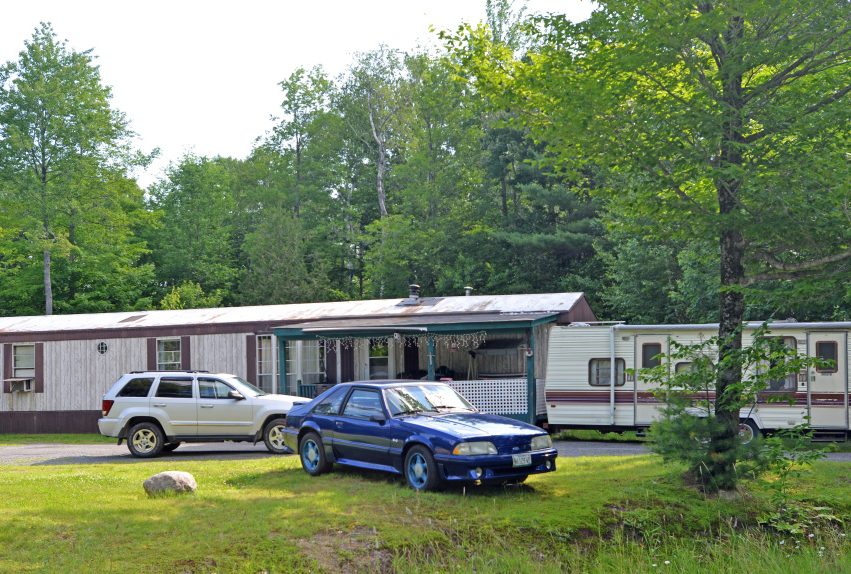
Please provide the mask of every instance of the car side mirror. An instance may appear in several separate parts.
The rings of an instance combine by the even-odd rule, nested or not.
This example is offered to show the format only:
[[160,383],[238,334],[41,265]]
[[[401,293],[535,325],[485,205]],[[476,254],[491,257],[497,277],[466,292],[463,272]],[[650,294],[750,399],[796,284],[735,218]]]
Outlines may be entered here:
[[245,398],[246,397],[239,392],[235,390],[231,390],[228,394],[228,398],[238,400],[244,400]]
[[386,419],[384,415],[372,415],[368,418],[370,422],[375,422],[381,424],[385,423]]

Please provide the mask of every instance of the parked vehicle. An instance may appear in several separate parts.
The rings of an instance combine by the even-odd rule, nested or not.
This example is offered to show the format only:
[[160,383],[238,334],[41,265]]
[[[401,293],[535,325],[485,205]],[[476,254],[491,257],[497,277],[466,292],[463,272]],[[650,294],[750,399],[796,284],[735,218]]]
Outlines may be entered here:
[[119,378],[102,398],[102,416],[98,422],[101,434],[118,438],[118,445],[125,439],[131,455],[147,459],[175,449],[183,442],[209,442],[230,441],[255,443],[262,439],[270,453],[281,454],[291,452],[284,443],[283,432],[287,414],[294,405],[310,401],[301,397],[266,393],[237,376],[222,373],[214,374],[201,371],[145,371],[126,374]]
[[555,471],[557,453],[547,432],[532,425],[504,417],[480,413],[452,388],[444,383],[415,381],[362,381],[335,385],[307,404],[293,407],[288,416],[284,433],[286,446],[298,451],[304,471],[315,476],[331,470],[334,463],[401,474],[414,490],[433,490],[448,482],[484,482],[521,483],[528,475]]
[[[671,343],[692,344],[704,341],[717,334],[718,324],[671,325],[576,324],[569,326],[556,326],[550,331],[545,390],[546,413],[550,429],[573,428],[592,428],[602,430],[644,429],[658,418],[664,405],[655,395],[653,386],[641,376],[641,370],[666,362]],[[851,322],[825,322],[801,323],[786,321],[768,323],[769,334],[800,354],[825,360],[829,366],[814,366],[776,381],[756,397],[750,407],[740,410],[740,436],[745,443],[761,433],[794,426],[807,422],[821,438],[845,439],[850,427],[849,403],[851,347],[848,342]],[[747,323],[743,330],[743,344],[748,346],[761,323]],[[689,362],[680,361],[666,365],[673,372],[690,367]]]

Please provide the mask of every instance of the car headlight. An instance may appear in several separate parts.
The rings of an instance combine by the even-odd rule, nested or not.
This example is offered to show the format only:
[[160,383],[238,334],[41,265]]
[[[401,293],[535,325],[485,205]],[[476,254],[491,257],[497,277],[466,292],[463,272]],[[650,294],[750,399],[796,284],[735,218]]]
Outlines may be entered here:
[[497,450],[492,442],[484,441],[480,441],[478,442],[463,442],[458,444],[452,451],[454,455],[461,455],[465,456],[474,455],[493,455],[497,454]]
[[531,451],[541,450],[545,449],[552,448],[552,441],[550,435],[546,434],[546,435],[537,436],[532,439],[531,444]]

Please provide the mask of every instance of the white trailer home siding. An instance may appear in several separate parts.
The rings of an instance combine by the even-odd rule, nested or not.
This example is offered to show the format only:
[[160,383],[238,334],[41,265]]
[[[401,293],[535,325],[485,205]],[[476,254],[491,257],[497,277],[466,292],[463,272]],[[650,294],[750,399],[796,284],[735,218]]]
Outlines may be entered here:
[[[570,428],[630,429],[647,427],[658,417],[662,404],[653,394],[653,388],[641,379],[641,369],[652,365],[654,355],[669,352],[672,342],[688,345],[705,341],[717,334],[717,325],[670,325],[636,326],[617,324],[613,325],[555,326],[551,331],[545,395],[548,421],[551,426]],[[804,372],[792,375],[756,397],[752,406],[741,411],[742,421],[750,419],[761,429],[770,430],[790,427],[805,422],[807,415],[814,429],[846,433],[849,429],[849,380],[848,367],[851,357],[848,340],[851,323],[771,323],[769,336],[783,337],[785,344],[808,356],[836,355],[836,368],[824,369],[811,368]],[[624,370],[632,370],[633,374],[620,375],[619,367],[612,387],[610,366],[612,354]],[[747,325],[743,337],[743,345],[751,344],[757,323]],[[606,368],[605,381],[594,378],[593,367],[600,362]],[[684,365],[670,364],[672,371]],[[772,400],[781,397],[792,402]]]
[[[404,299],[394,299],[222,308],[17,317],[0,317],[0,432],[95,432],[103,394],[122,373],[144,370],[202,370],[233,373],[269,391],[299,391],[308,386],[328,385],[373,376],[368,338],[361,329],[377,321],[387,325],[408,324],[400,333],[410,333],[410,325],[437,325],[443,333],[456,332],[459,325],[473,325],[498,339],[492,325],[513,326],[527,335],[528,343],[544,341],[549,323],[596,320],[582,293],[421,297],[416,293]],[[535,393],[533,379],[542,359],[517,346],[513,354],[480,360],[483,367],[500,373],[523,374],[522,379],[511,379],[511,389],[521,388],[527,404],[522,415],[534,419]],[[289,352],[287,343],[275,333],[292,325],[311,326],[324,322],[342,323],[361,334],[355,348],[323,344],[320,352],[317,337],[310,341],[295,341],[296,352]],[[417,354],[395,343],[395,328],[384,334],[390,342],[384,376],[389,378],[424,366]],[[459,374],[467,375],[465,353],[446,354],[442,347],[437,352],[449,362],[457,359]],[[503,390],[497,381],[488,381],[488,401]]]

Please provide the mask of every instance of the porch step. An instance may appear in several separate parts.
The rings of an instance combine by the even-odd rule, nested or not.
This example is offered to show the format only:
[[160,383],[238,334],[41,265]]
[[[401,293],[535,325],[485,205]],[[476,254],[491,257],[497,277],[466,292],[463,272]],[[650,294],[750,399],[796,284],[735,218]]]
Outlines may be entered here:
[[819,431],[814,431],[812,441],[815,442],[846,442],[848,439],[846,432],[839,430],[832,431],[824,430]]

